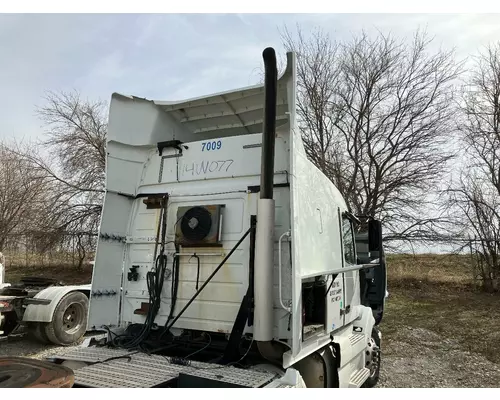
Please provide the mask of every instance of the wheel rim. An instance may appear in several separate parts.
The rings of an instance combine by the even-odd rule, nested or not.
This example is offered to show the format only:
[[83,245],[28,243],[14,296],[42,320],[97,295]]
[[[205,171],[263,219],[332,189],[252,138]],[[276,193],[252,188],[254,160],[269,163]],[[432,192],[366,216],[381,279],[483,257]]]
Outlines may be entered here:
[[370,372],[370,378],[371,378],[375,377],[378,371],[380,362],[380,350],[373,339],[374,338],[370,338],[368,345],[367,356],[367,367],[369,368]]
[[62,327],[65,333],[72,334],[76,332],[81,328],[83,321],[84,309],[82,305],[78,303],[73,303],[67,307],[63,315],[63,325]]

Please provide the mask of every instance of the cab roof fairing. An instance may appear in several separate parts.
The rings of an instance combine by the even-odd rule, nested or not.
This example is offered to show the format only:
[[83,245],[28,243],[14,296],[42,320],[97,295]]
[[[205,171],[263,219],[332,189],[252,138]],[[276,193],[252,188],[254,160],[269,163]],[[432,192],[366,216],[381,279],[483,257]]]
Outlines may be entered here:
[[[263,120],[264,106],[264,86],[261,84],[180,101],[170,101],[150,100],[134,96],[129,96],[113,92],[110,107],[108,133],[108,142],[116,142],[136,146],[152,146],[161,141],[178,140],[185,142],[189,142],[233,136],[261,133]],[[293,69],[294,57],[293,53],[287,53],[287,66],[284,72],[278,80],[276,124],[276,131],[290,129],[290,121],[295,119],[295,110],[290,108],[290,82],[295,86]]]

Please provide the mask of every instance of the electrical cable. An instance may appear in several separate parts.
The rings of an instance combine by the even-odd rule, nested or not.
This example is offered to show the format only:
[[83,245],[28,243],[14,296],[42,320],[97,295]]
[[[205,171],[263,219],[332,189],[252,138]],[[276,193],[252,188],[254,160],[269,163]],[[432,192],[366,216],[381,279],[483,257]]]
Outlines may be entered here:
[[200,267],[200,260],[199,256],[194,253],[189,259],[188,261],[189,263],[192,258],[196,258],[197,262],[197,269],[196,286],[196,290],[198,290],[199,286]]
[[[180,259],[178,255],[174,255],[172,263],[172,269],[171,292],[171,301],[169,314],[167,318],[166,323],[167,324],[174,318],[174,314],[177,297],[179,282]],[[174,231],[175,231],[177,224],[183,219],[185,215],[184,214],[176,220],[173,226]],[[175,247],[175,252],[179,254],[179,249],[177,245]],[[162,335],[160,338],[164,336]]]
[[[214,366],[206,367],[200,367],[192,365],[192,361],[187,359],[203,351],[210,346],[212,341],[211,337],[208,333],[209,338],[209,342],[202,348],[192,353],[185,357],[180,357],[174,356],[170,357],[164,356],[165,359],[170,363],[175,365],[188,366],[195,369],[200,370],[208,370],[223,369],[238,364],[246,358],[250,351],[252,347],[254,340],[253,335],[250,344],[246,351],[241,358],[236,361],[223,365]],[[130,363],[133,355],[138,354],[145,351],[139,350],[123,355],[110,357],[106,359],[90,363],[90,365],[98,364],[120,359],[127,359]],[[147,354],[150,354],[173,347],[174,345],[170,344],[170,345],[155,350]]]
[[[167,215],[166,208],[168,200],[168,194],[162,200],[162,207],[160,215],[160,219],[157,232],[157,239],[155,245],[155,265],[153,269],[146,274],[147,287],[149,296],[148,309],[145,322],[142,324],[140,332],[136,335],[123,335],[120,339],[118,336],[112,339],[112,344],[118,347],[122,347],[130,349],[141,347],[149,336],[154,325],[154,321],[161,305],[161,295],[165,277],[167,256],[165,254],[165,245],[167,221]],[[161,247],[158,255],[158,249],[160,231],[161,229]]]
[[234,252],[249,234],[255,227],[250,227],[231,250],[225,257],[218,266],[207,279],[191,298],[184,307],[170,323],[167,322],[161,335],[160,334],[160,339],[168,332],[169,332],[172,327],[183,314],[201,292],[222,267]]
[[[153,328],[155,319],[161,304],[161,298],[166,268],[165,242],[166,234],[166,201],[164,201],[160,218],[162,239],[160,251],[156,259],[155,268],[147,273],[146,277],[149,296],[148,310],[146,320],[142,325],[139,333],[135,335],[118,335],[112,339],[112,344],[118,347],[126,348],[131,350],[138,349],[137,351],[130,354],[136,354],[142,351],[150,354],[159,352],[171,346],[156,347],[151,345],[147,350],[148,344],[147,340]],[[174,254],[172,270],[171,305],[169,316],[162,332],[159,337],[159,342],[169,332],[172,327],[201,292],[226,262],[229,258],[254,228],[250,227],[231,250],[178,314],[174,319],[173,316],[177,295],[179,276],[179,257]],[[187,359],[209,347],[211,343],[211,337],[209,343],[202,348],[195,352],[190,354],[185,358],[174,357],[168,358],[169,362],[181,365],[191,365],[191,361]],[[241,362],[248,354],[253,344],[253,337],[252,342],[244,355],[237,361],[219,367],[199,368],[200,369],[211,369],[224,368]],[[181,216],[176,223],[177,224],[182,218]],[[161,231],[159,226],[158,233]],[[157,239],[156,244],[160,241]],[[178,249],[176,245],[176,253]]]
[[128,359],[127,363],[128,361],[129,363],[132,359],[131,355],[135,354],[137,353],[133,353],[129,355],[123,355],[111,357],[104,360],[97,361],[93,362],[87,363],[87,365],[93,365],[107,362],[120,359]]
[[186,360],[190,357],[195,355],[207,349],[210,345],[212,341],[210,334],[206,333],[208,336],[209,340],[207,344],[205,346],[198,350],[192,353],[185,357],[184,357]]
[[160,306],[161,297],[161,293],[163,286],[165,272],[166,268],[165,269],[166,261],[165,263],[166,255],[160,254],[157,259],[156,267],[153,271],[149,271],[146,276],[149,295],[149,305],[146,320],[142,326],[140,333],[131,340],[124,343],[122,343],[122,347],[129,348],[137,348],[147,339],[153,327],[154,321]]
[[[174,314],[177,297],[179,282],[180,260],[178,255],[174,255],[174,258],[172,264],[172,270],[171,293],[171,302],[169,314],[166,321],[165,326],[174,318]],[[177,225],[185,216],[185,214],[182,214],[173,225],[173,229],[175,230]],[[197,284],[196,291],[198,288],[198,283],[200,268],[200,262],[198,257],[198,269]],[[176,254],[180,251],[176,244]],[[163,333],[160,337],[163,337]]]
[[248,348],[244,354],[239,360],[223,365],[214,366],[206,367],[200,367],[192,365],[192,362],[186,358],[178,357],[164,357],[171,363],[177,365],[188,366],[195,369],[200,370],[210,370],[223,369],[238,364],[246,358],[250,351],[252,347],[254,340],[253,335],[251,342]]
[[[177,298],[178,287],[179,283],[179,274],[180,260],[178,255],[174,255],[172,266],[171,294],[171,301],[169,314],[167,318],[166,324],[170,322],[173,317],[174,312]],[[179,251],[176,245],[176,252],[180,252]]]
[[[174,254],[172,263],[171,296],[171,302],[169,314],[166,323],[167,324],[174,318],[174,314],[176,303],[179,284],[180,260],[178,255]],[[169,199],[166,196],[162,209],[163,213],[161,218],[162,222],[162,249],[160,252],[160,256],[164,251],[164,246],[170,243],[177,243],[174,241],[165,242],[166,232],[166,212],[165,208],[169,208],[165,201]],[[144,341],[150,333],[150,329],[146,328],[139,336],[138,341],[131,342],[135,345]],[[173,225],[174,230],[179,222],[186,216],[182,214]],[[163,286],[163,273],[161,283],[161,288],[158,297],[161,297],[161,290]],[[150,301],[149,308],[151,308],[152,304],[157,304],[154,301]],[[155,287],[148,282],[148,292],[150,292],[150,286]],[[159,223],[157,236],[159,239],[160,225]],[[156,255],[158,241],[157,239],[155,249],[155,257]],[[157,300],[158,308],[161,302],[161,298]],[[178,253],[179,249],[177,245],[175,247],[175,252]],[[146,324],[151,324],[154,322],[147,320]],[[162,270],[166,267],[162,264],[160,268]],[[155,318],[158,311],[156,309]],[[163,336],[163,333],[160,337],[160,340]],[[156,269],[158,271],[158,264]]]
[[[162,245],[162,250],[158,256],[155,270],[148,276],[148,291],[150,294],[150,306],[146,320],[140,333],[131,340],[121,344],[120,346],[131,349],[135,348],[139,348],[139,350],[117,358],[130,358],[131,355],[143,352],[150,354],[156,353],[166,349],[172,347],[172,344],[158,348],[153,348],[150,352],[145,349],[145,340],[149,335],[154,319],[159,308],[159,301],[157,302],[161,297],[161,292],[165,270],[162,266],[162,260],[166,259],[163,253],[164,249]],[[171,363],[176,365],[189,366],[196,369],[209,370],[226,368],[233,365],[239,364],[249,353],[252,347],[254,339],[253,338],[247,350],[239,360],[221,366],[201,367],[193,366],[189,358],[203,351],[211,345],[211,338],[209,334],[209,341],[205,346],[183,358],[181,357],[164,357]],[[182,310],[164,330],[160,336],[160,340],[165,335],[224,264],[252,230],[254,228],[250,228],[240,239],[219,265],[198,290]],[[178,257],[174,257],[175,267],[177,273],[172,273],[178,277]],[[121,336],[127,336],[114,334],[113,342]],[[113,357],[102,362],[108,361],[117,357]],[[173,307],[171,307],[171,314],[173,311]]]

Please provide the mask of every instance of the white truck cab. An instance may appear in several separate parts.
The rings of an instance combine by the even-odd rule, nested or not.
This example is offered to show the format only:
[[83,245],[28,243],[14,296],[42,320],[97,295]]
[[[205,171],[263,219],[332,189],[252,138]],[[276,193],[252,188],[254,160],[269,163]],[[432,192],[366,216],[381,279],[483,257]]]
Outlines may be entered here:
[[72,366],[75,372],[75,387],[351,387],[374,386],[378,380],[381,336],[377,327],[381,320],[385,294],[385,266],[380,223],[372,218],[359,218],[351,214],[339,190],[306,156],[296,115],[296,55],[288,53],[286,71],[277,79],[275,50],[268,48],[263,53],[266,70],[265,84],[178,102],[156,101],[113,93],[110,108],[107,147],[106,189],[90,297],[89,329],[106,332],[105,340],[85,348],[74,349],[54,359]]

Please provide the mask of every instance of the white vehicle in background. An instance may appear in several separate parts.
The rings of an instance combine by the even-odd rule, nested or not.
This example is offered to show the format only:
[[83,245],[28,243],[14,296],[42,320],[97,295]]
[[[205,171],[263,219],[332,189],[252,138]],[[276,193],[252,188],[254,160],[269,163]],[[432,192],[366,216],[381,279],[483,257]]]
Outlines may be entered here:
[[380,222],[370,217],[352,216],[344,199],[332,182],[307,159],[296,119],[296,55],[288,53],[286,71],[278,80],[274,49],[264,49],[265,84],[178,102],[153,101],[113,93],[110,109],[107,149],[106,190],[90,296],[89,329],[106,332],[103,338],[53,358],[74,370],[75,387],[372,387],[379,378],[381,336],[378,326],[382,318],[386,288],[385,265]]
[[5,283],[5,259],[0,252],[0,341],[10,338],[24,336],[28,331],[39,341],[43,343],[50,343],[58,345],[69,345],[81,341],[87,329],[88,305],[91,285],[82,285],[66,286],[58,284],[56,280],[38,277],[23,277],[20,282],[15,284]]

